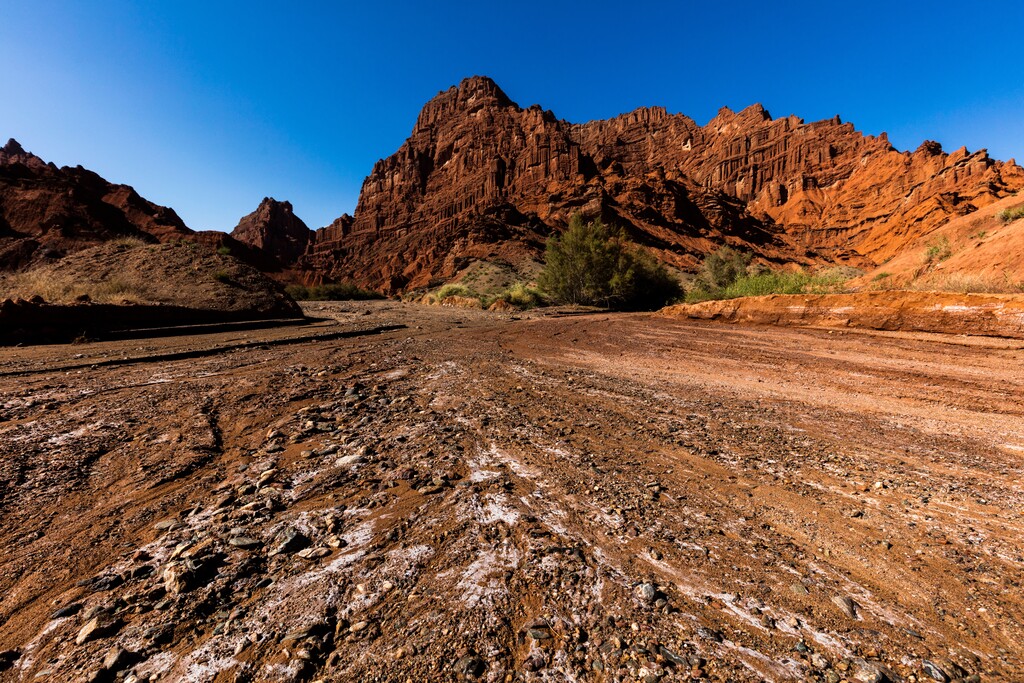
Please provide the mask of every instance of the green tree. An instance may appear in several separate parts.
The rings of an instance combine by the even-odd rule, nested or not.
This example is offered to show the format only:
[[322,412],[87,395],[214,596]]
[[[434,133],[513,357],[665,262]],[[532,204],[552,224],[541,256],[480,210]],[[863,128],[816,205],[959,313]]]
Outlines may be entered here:
[[653,309],[664,305],[681,294],[679,284],[664,267],[649,254],[630,242],[620,230],[610,230],[600,219],[587,223],[578,214],[573,216],[566,231],[549,239],[547,243],[544,268],[539,280],[540,286],[557,300],[565,303],[583,305],[599,305],[628,309]]

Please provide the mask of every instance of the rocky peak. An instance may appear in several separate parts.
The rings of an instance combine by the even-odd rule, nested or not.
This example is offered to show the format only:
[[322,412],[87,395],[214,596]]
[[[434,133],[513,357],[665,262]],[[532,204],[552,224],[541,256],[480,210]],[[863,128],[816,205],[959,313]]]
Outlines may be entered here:
[[491,78],[480,76],[475,76],[463,80],[460,84],[441,92],[426,104],[421,111],[414,129],[414,134],[427,130],[439,122],[447,120],[454,116],[464,116],[473,114],[487,108],[508,108],[519,110],[518,105],[511,100]]
[[231,233],[232,237],[240,242],[262,250],[282,264],[292,263],[305,252],[312,232],[301,219],[295,215],[291,203],[287,201],[278,201],[269,197],[264,197],[257,209],[241,219]]
[[31,168],[39,168],[47,166],[46,162],[37,156],[26,151],[16,139],[12,138],[0,149],[0,165],[22,164]]

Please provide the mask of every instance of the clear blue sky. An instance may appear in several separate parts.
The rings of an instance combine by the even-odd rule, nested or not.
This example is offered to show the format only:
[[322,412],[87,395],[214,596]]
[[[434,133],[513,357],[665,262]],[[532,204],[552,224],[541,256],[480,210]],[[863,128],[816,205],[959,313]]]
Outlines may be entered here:
[[521,106],[538,103],[571,122],[603,118],[646,105],[661,105],[705,123],[723,104],[736,109],[761,101],[775,117],[792,113],[810,121],[838,114],[871,135],[886,131],[897,148],[913,149],[924,139],[938,139],[947,149],[987,147],[994,157],[1024,159],[1024,3],[920,1],[854,2],[530,2],[490,4],[475,2],[257,2],[0,0],[0,133],[56,164],[83,164],[112,181],[132,184],[146,198],[175,208],[193,229],[230,229],[266,195],[292,201],[298,214],[314,229],[355,208],[361,182],[376,159],[390,155],[408,135],[424,101],[470,74],[490,75]]

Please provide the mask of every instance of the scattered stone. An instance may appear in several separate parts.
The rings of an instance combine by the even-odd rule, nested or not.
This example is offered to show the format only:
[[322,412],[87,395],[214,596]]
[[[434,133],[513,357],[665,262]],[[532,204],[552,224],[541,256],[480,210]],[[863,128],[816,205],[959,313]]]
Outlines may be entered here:
[[17,660],[21,658],[21,653],[16,650],[6,650],[4,651],[0,651],[0,671],[4,671],[12,667]]
[[636,587],[635,593],[642,603],[648,604],[652,603],[656,599],[657,593],[656,587],[651,583],[643,583]]
[[228,541],[229,545],[245,550],[256,550],[262,546],[262,542],[249,536],[242,535],[231,537]]
[[172,518],[168,518],[160,521],[153,525],[153,528],[160,531],[172,531],[183,527],[184,525],[176,519]]
[[940,683],[948,683],[950,679],[949,675],[940,666],[929,660],[922,660],[922,671],[934,680]]
[[102,670],[113,672],[119,671],[131,665],[135,658],[133,653],[115,644],[107,653],[102,664]]
[[77,614],[83,607],[82,603],[74,602],[58,609],[51,615],[51,619],[59,619],[68,617]]
[[326,557],[332,553],[329,549],[320,547],[322,548],[307,548],[295,554],[299,557],[310,561]]
[[853,674],[853,680],[859,683],[883,683],[886,679],[886,677],[879,667],[872,663],[861,661],[857,664],[857,668]]
[[194,589],[193,574],[187,568],[181,565],[171,565],[165,569],[163,575],[164,587],[167,593],[172,596],[180,595]]
[[462,657],[456,662],[455,667],[456,671],[462,676],[468,678],[478,678],[484,673],[486,666],[484,661],[474,654],[468,653]]
[[119,619],[109,614],[104,613],[96,616],[86,622],[80,630],[75,641],[77,645],[82,645],[88,641],[113,635],[120,629],[121,623]]
[[310,543],[310,539],[301,532],[293,528],[289,527],[278,534],[274,542],[270,555],[275,556],[281,554],[287,554],[294,553],[307,547]]
[[858,618],[858,614],[857,611],[859,606],[851,597],[837,595],[832,598],[832,602],[847,616],[852,619]]

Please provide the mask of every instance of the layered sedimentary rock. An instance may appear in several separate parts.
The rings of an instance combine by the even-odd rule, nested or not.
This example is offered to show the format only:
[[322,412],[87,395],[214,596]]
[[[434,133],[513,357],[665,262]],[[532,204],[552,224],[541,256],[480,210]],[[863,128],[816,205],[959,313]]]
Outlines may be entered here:
[[703,187],[681,174],[658,166],[635,171],[624,160],[598,165],[604,158],[587,149],[578,129],[537,106],[524,109],[512,102],[490,78],[472,78],[432,99],[421,111],[411,136],[394,155],[378,162],[363,186],[355,216],[317,232],[301,265],[315,278],[348,279],[394,292],[449,278],[474,258],[514,262],[538,256],[550,231],[563,227],[574,212],[605,219],[626,228],[636,240],[658,250],[664,259],[683,267],[721,241],[739,241],[770,257],[788,249],[770,227],[746,213],[742,203],[715,189]]
[[291,203],[287,201],[281,202],[268,197],[263,199],[257,210],[243,217],[231,233],[231,237],[242,243],[266,252],[278,259],[283,265],[292,263],[304,254],[313,233],[303,221],[295,215]]
[[667,261],[683,268],[724,242],[750,250],[766,260],[802,263],[844,262],[867,267],[888,257],[958,215],[969,213],[1024,187],[1024,171],[1016,163],[992,161],[985,151],[944,153],[936,143],[924,143],[915,153],[898,153],[883,136],[865,136],[837,117],[808,124],[793,116],[774,119],[758,104],[737,113],[725,108],[704,126],[660,108],[644,108],[607,120],[571,125],[535,105],[524,109],[513,103],[490,78],[473,77],[434,98],[424,107],[408,140],[393,155],[377,163],[363,186],[356,212],[317,232],[298,264],[310,279],[351,279],[393,292],[449,278],[470,260],[535,258],[546,236],[565,225],[574,211],[616,223]]

